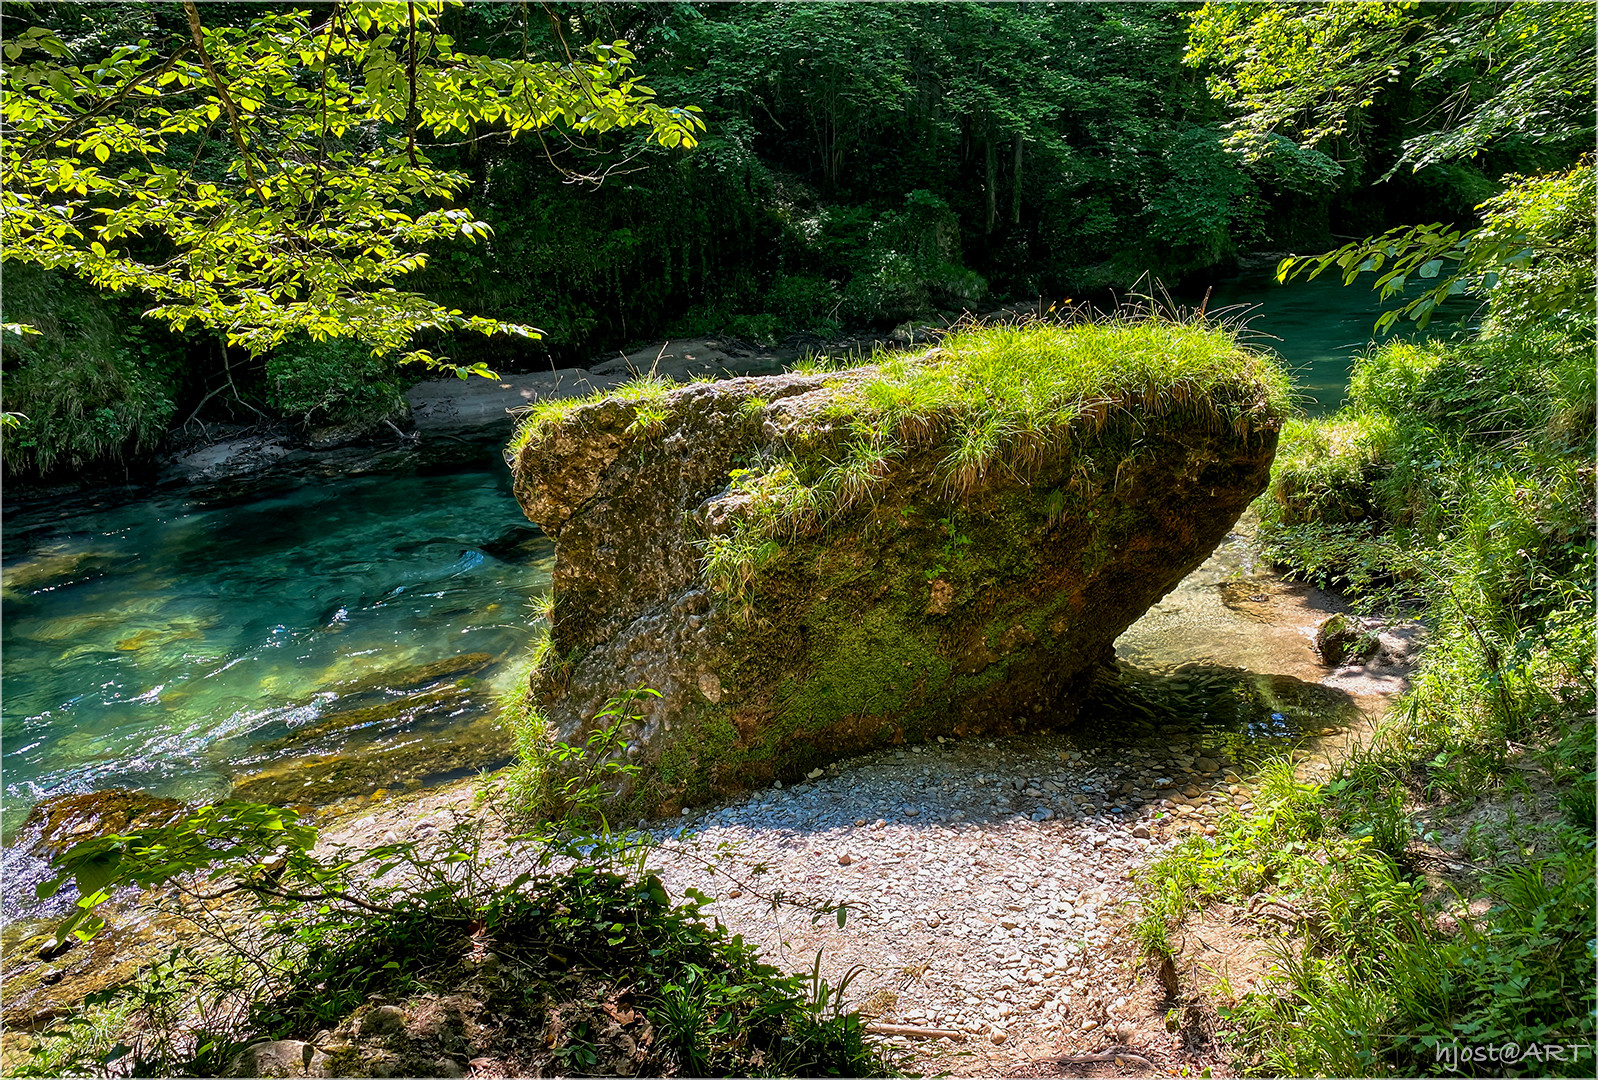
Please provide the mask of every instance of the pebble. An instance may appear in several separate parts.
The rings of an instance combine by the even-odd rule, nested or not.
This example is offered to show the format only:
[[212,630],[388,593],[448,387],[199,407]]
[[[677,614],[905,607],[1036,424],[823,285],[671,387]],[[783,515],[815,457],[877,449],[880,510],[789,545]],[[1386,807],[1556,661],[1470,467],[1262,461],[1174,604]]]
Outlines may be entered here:
[[[706,884],[704,859],[714,859],[736,880],[763,866],[760,893],[848,907],[846,927],[790,907],[774,917],[769,904],[730,887],[716,910],[718,919],[773,961],[807,973],[820,949],[823,976],[835,982],[855,964],[864,965],[850,992],[859,1001],[882,989],[898,997],[880,1021],[954,1028],[996,1046],[1031,1046],[1042,1034],[1098,1029],[1125,977],[1114,964],[1125,952],[1103,947],[1120,925],[1121,904],[1134,893],[1129,874],[1164,850],[1153,838],[1156,808],[1135,809],[1139,796],[1174,798],[1186,773],[1160,753],[1138,759],[1120,747],[1113,756],[1061,749],[1058,736],[994,743],[970,740],[870,754],[846,764],[845,780],[810,780],[709,809],[686,831],[674,822],[649,860],[673,896]],[[1142,1014],[1124,1003],[1111,1028]],[[1087,1011],[1102,1018],[1075,1023]]]
[[398,1006],[386,1005],[372,1010],[361,1022],[360,1033],[364,1037],[395,1033],[405,1029],[406,1017],[404,1010]]

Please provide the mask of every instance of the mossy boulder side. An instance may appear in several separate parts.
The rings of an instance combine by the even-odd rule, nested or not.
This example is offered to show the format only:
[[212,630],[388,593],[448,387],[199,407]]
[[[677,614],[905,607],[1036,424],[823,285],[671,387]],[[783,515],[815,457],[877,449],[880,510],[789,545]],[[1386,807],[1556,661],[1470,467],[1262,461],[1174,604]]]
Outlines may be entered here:
[[548,641],[530,687],[551,736],[572,741],[611,695],[633,687],[656,688],[629,750],[643,767],[631,794],[640,811],[661,813],[755,786],[797,779],[818,765],[878,746],[933,737],[1036,729],[1070,720],[1074,691],[1113,656],[1113,640],[1209,554],[1268,480],[1286,390],[1276,367],[1214,328],[1145,323],[1108,326],[1011,328],[956,334],[923,356],[886,358],[861,369],[748,378],[676,388],[645,381],[590,401],[554,403],[528,417],[509,451],[519,504],[557,543]]

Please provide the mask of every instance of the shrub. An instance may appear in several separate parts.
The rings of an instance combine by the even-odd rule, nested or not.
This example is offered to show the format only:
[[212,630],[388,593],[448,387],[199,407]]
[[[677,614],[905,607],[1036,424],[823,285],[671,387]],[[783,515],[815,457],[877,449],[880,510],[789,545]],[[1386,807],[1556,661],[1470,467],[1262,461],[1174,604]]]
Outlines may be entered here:
[[310,424],[324,425],[365,418],[375,421],[391,415],[402,402],[405,385],[391,356],[375,355],[369,347],[356,340],[341,338],[318,342],[303,337],[276,350],[267,360],[268,402],[283,415]]
[[870,228],[851,261],[853,275],[843,294],[842,309],[847,316],[865,322],[900,322],[939,307],[963,308],[981,301],[988,291],[985,279],[960,265],[958,220],[945,201],[925,191],[911,191],[902,210],[884,212]]
[[800,274],[780,274],[773,282],[766,296],[766,306],[788,329],[795,330],[836,329],[834,320],[842,297],[836,285],[822,277]]
[[141,324],[131,304],[99,293],[76,280],[21,264],[6,264],[4,321],[28,324],[40,332],[21,336],[7,332],[3,340],[4,410],[21,415],[17,426],[4,429],[3,440],[7,471],[13,474],[77,473],[125,465],[159,447],[174,416],[182,378],[185,348],[161,328]]

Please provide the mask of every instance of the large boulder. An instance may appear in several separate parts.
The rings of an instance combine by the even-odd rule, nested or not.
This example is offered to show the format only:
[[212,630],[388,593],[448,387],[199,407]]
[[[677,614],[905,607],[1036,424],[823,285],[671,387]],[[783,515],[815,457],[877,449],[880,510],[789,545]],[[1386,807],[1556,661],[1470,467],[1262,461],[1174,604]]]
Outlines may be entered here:
[[956,334],[925,355],[847,371],[746,378],[676,388],[646,381],[591,401],[556,403],[531,415],[508,450],[521,506],[556,542],[550,639],[530,687],[554,737],[572,740],[611,696],[628,688],[653,687],[630,750],[642,768],[633,793],[639,808],[659,812],[774,780],[794,780],[821,763],[887,743],[1054,725],[1071,718],[1073,690],[1111,657],[1114,639],[1207,556],[1266,483],[1279,429],[1283,382],[1275,367],[1214,329],[1159,324],[1159,334],[1135,327],[1037,327]]

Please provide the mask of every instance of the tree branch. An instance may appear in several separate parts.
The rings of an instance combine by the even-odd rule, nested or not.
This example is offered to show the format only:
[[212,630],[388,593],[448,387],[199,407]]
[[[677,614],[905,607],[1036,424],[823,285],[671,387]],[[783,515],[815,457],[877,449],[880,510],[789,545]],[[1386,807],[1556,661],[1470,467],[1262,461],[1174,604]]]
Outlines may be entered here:
[[265,207],[267,200],[254,175],[249,151],[239,128],[236,108],[205,47],[199,13],[193,0],[183,0],[184,9],[187,15],[194,44],[200,56],[202,63],[228,114],[230,132],[240,155],[247,182]]
[[37,150],[67,138],[71,132],[86,122],[102,114],[124,100],[138,86],[149,78],[156,77],[171,69],[190,46],[186,44],[179,47],[160,68],[147,70],[128,82],[119,92],[96,108],[77,117],[57,131],[27,146],[19,156],[21,162],[27,162]]
[[408,34],[408,57],[407,66],[408,84],[407,125],[407,155],[409,163],[413,168],[418,167],[416,152],[417,107],[417,35],[415,11],[415,2],[407,2]]

